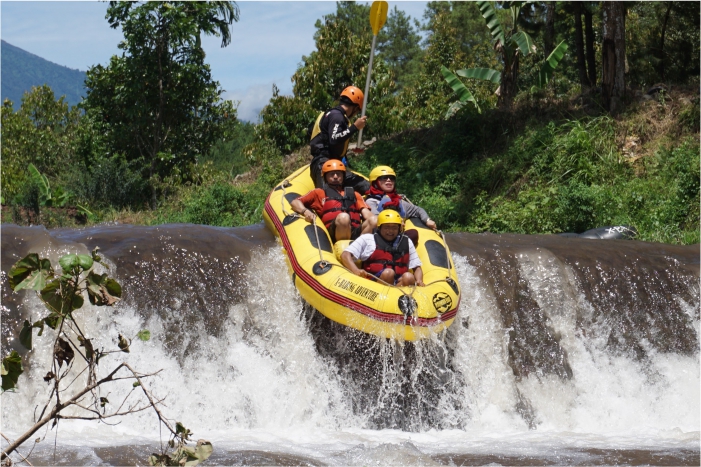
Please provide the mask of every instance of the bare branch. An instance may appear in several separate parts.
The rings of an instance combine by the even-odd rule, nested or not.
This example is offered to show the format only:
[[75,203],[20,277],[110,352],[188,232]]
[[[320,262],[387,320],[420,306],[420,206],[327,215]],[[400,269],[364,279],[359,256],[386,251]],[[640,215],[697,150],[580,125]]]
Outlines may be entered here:
[[[17,452],[17,456],[18,454],[22,459],[22,461],[27,463],[30,467],[34,467],[33,466],[26,457],[21,454],[22,453]],[[8,443],[12,443],[11,442],[4,434],[0,433],[0,436],[5,439]],[[30,453],[28,456],[31,455],[31,450]],[[33,447],[32,450],[33,452]]]
[[86,367],[78,373],[75,377],[66,387],[66,389],[64,389],[64,391],[68,389],[76,380],[79,376],[83,374],[88,367]]
[[121,410],[121,409],[124,405],[129,397],[133,393],[136,388],[132,387],[132,389],[125,397],[120,405],[117,409],[117,411]]
[[160,421],[165,425],[174,436],[176,435],[176,431],[172,427],[169,422],[165,419],[157,407],[153,400],[152,396],[141,381],[140,376],[126,363],[122,364],[129,369],[140,384],[140,386],[147,397],[153,408],[156,412]]
[[[72,417],[58,415],[66,407],[77,404],[80,408],[79,402],[84,395],[105,383],[128,379],[137,379],[141,386],[149,401],[149,405],[141,407],[131,408],[127,411],[117,413],[122,415],[133,413],[145,410],[149,407],[153,407],[157,414],[160,421],[174,434],[176,433],[158,409],[157,405],[162,404],[165,398],[154,400],[140,379],[157,375],[161,370],[147,374],[141,374],[136,372],[127,363],[121,363],[110,373],[105,377],[94,383],[88,385],[82,389],[70,399],[64,403],[61,403],[58,395],[56,397],[58,402],[47,415],[42,418],[26,432],[19,437],[15,442],[10,444],[1,454],[0,460],[4,460],[7,456],[13,452],[39,429],[53,419],[57,421],[62,418],[67,419]],[[114,377],[121,368],[126,368],[131,372],[133,376],[123,377]],[[115,416],[117,414],[111,414],[106,416],[101,414],[99,418],[107,418]],[[43,415],[48,407],[48,402],[41,414]],[[57,388],[58,382],[55,384],[54,391],[58,393]]]
[[[80,406],[85,410],[97,414],[96,416],[77,416],[79,415],[72,416],[58,414],[56,418],[68,420],[68,419],[91,420],[102,420],[115,417],[122,416],[139,412],[146,410],[152,407],[150,404],[139,407],[131,408],[127,410],[120,412],[116,412],[109,414],[101,414],[97,411]],[[158,404],[160,401],[155,402]]]
[[65,403],[60,403],[58,393],[57,396],[58,403],[51,410],[48,414],[23,434],[13,443],[12,443],[4,450],[0,456],[0,460],[4,460],[7,456],[13,452],[39,429],[51,420],[56,418],[60,411],[79,400],[82,396],[100,385],[113,380],[114,375],[121,369],[126,366],[133,374],[133,370],[125,363],[121,363],[109,375],[93,384],[87,386],[78,392],[78,393]]

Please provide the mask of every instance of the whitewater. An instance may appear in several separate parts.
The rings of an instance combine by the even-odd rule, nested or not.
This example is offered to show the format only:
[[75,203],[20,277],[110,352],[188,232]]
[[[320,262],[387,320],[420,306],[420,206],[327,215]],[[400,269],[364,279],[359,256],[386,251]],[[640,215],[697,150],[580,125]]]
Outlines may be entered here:
[[[55,261],[66,253],[86,253],[100,243],[110,272],[121,281],[127,295],[116,308],[87,307],[80,315],[86,332],[106,347],[113,346],[119,333],[132,337],[143,328],[151,331],[149,342],[134,341],[130,352],[104,358],[100,372],[107,372],[123,360],[143,372],[161,371],[146,383],[156,397],[165,397],[164,414],[214,444],[210,465],[525,465],[537,464],[602,465],[619,464],[698,465],[701,422],[699,346],[699,247],[676,247],[629,241],[599,241],[536,236],[447,235],[463,294],[455,323],[446,331],[418,343],[394,342],[341,328],[304,304],[290,280],[282,249],[262,226],[228,229],[180,225],[158,227],[102,226],[90,229],[50,231],[2,225],[2,271],[31,250]],[[167,439],[152,411],[125,416],[115,425],[84,421],[61,421],[57,429],[41,429],[30,460],[33,465],[139,465]],[[44,404],[50,390],[43,379],[51,353],[51,334],[36,338],[17,391],[1,395],[2,434],[13,439],[30,427],[37,407]],[[31,293],[12,294],[3,280],[2,353],[17,347],[18,322],[45,315],[42,303]],[[110,400],[119,401],[132,390],[131,383],[105,386]],[[32,440],[19,450],[26,455],[34,444]]]

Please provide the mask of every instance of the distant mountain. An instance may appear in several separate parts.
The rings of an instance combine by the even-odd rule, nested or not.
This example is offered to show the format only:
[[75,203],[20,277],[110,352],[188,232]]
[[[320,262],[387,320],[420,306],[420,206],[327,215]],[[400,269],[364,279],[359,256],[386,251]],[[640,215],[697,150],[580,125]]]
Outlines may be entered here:
[[56,98],[65,95],[67,102],[71,105],[77,104],[85,94],[84,82],[87,73],[56,64],[16,47],[2,40],[1,45],[1,87],[0,94],[3,102],[7,97],[13,102],[15,111],[20,107],[22,94],[31,90],[32,86],[47,84],[53,89]]

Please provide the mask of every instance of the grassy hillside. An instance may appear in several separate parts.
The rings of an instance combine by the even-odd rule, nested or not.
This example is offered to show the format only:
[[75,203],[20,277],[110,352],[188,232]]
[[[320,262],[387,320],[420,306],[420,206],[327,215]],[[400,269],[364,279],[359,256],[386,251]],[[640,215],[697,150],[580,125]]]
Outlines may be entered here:
[[51,62],[12,45],[3,40],[1,44],[1,69],[2,77],[1,95],[2,101],[9,99],[15,104],[14,108],[18,108],[24,91],[29,91],[32,87],[47,84],[51,87],[57,97],[65,95],[67,102],[71,105],[76,105],[85,93],[84,88],[85,72],[68,68]]
[[615,119],[598,111],[581,98],[557,102],[522,101],[513,112],[488,111],[483,114],[467,111],[428,130],[410,132],[376,144],[358,166],[367,171],[378,163],[390,164],[402,175],[397,187],[429,212],[442,228],[475,232],[508,232],[525,234],[579,232],[606,225],[633,225],[639,230],[641,240],[686,244],[699,242],[699,93],[694,88],[639,96],[629,104],[627,112]]

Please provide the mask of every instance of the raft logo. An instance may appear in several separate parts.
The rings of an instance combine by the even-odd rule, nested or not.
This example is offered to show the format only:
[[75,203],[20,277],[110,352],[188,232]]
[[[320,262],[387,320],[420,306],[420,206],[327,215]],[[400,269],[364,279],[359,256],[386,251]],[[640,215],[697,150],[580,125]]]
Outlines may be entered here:
[[442,292],[437,292],[433,297],[432,301],[435,308],[439,313],[443,313],[447,311],[451,308],[452,304],[452,300],[450,296],[446,293]]
[[379,293],[365,287],[359,285],[350,281],[339,277],[335,280],[334,286],[335,286],[371,301],[375,301]]

